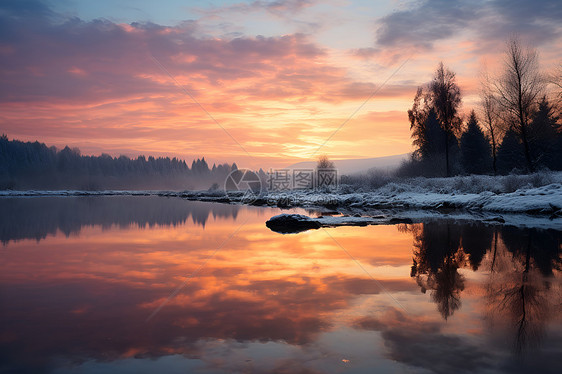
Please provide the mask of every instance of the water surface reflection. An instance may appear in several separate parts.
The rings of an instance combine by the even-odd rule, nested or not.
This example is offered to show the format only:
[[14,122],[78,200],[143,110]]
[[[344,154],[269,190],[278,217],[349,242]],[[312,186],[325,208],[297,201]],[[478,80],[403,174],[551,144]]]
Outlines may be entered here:
[[178,225],[183,224],[187,221],[204,227],[209,218],[236,218],[240,207],[235,205],[215,204],[200,202],[187,203],[176,198],[168,198],[156,196],[91,196],[89,197],[60,197],[0,198],[0,241],[6,243],[12,240],[27,239],[41,240],[60,231],[67,236],[79,233],[83,226],[100,226],[104,228],[108,228],[114,225],[124,228],[134,225],[141,227],[151,227],[155,225]]
[[[110,198],[60,198],[12,199],[9,210],[2,210],[2,236],[0,272],[0,372],[61,373],[120,372],[365,372],[495,372],[556,371],[562,337],[560,315],[560,232],[462,224],[441,221],[405,226],[344,227],[289,235],[279,235],[267,229],[264,223],[277,209],[210,204],[155,197],[114,197]],[[186,281],[185,287],[148,322],[147,317],[166,300],[172,291]],[[380,284],[374,281],[330,238],[331,234]],[[18,216],[10,223],[7,211]]]

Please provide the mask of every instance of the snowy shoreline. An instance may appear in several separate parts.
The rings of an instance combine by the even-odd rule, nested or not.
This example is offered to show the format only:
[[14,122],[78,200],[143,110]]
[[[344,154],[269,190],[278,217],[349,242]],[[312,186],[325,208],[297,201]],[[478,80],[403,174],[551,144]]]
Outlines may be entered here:
[[511,193],[503,193],[497,194],[488,191],[480,193],[452,193],[418,192],[405,191],[401,192],[376,190],[372,192],[344,193],[326,193],[306,191],[272,192],[258,196],[248,196],[238,191],[226,193],[222,191],[154,191],[146,190],[140,191],[118,190],[87,191],[75,190],[43,191],[38,190],[16,191],[0,191],[0,197],[96,196],[153,196],[178,197],[190,200],[227,203],[239,203],[260,206],[271,206],[284,208],[299,207],[324,207],[332,209],[340,208],[351,210],[433,210],[441,212],[449,212],[455,210],[460,210],[469,212],[520,213],[535,215],[554,215],[553,219],[562,213],[562,184],[554,183],[545,186],[534,188],[523,188]]
[[[0,198],[67,196],[149,196],[178,197],[188,200],[285,208],[306,208],[319,213],[331,211],[340,215],[372,218],[382,215],[388,221],[393,218],[406,219],[418,222],[434,218],[447,218],[485,221],[490,223],[562,229],[562,173],[551,173],[541,186],[535,187],[529,183],[521,185],[528,177],[522,176],[517,179],[520,185],[516,185],[513,192],[490,191],[505,177],[463,177],[427,179],[415,179],[402,182],[392,182],[368,191],[348,192],[354,188],[342,185],[337,192],[322,192],[306,190],[298,190],[265,193],[258,196],[248,195],[241,191],[230,192],[218,191],[118,191],[114,190],[96,191],[63,190],[59,191],[0,191]],[[334,224],[338,220],[334,217]]]

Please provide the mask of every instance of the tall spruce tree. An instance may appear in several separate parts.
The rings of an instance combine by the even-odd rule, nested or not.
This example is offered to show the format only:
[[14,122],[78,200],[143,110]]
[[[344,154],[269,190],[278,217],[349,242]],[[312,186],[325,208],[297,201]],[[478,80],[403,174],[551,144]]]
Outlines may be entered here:
[[[461,101],[460,89],[455,81],[455,74],[440,63],[431,82],[426,86],[425,93],[423,87],[419,87],[412,107],[408,112],[413,141],[413,145],[417,148],[414,153],[414,162],[420,163],[424,167],[419,170],[426,175],[442,175],[449,176],[455,167],[458,150],[458,143],[457,134],[460,129],[461,121],[457,114]],[[437,171],[437,167],[442,167],[442,172]]]
[[557,126],[558,117],[553,108],[544,96],[539,104],[537,111],[533,114],[529,131],[529,140],[533,164],[538,168],[546,167],[550,169],[559,169],[562,164],[562,136],[557,130]]
[[515,170],[524,168],[526,159],[524,153],[524,149],[521,143],[519,135],[515,130],[509,129],[506,133],[498,149],[497,158],[497,164],[498,172],[502,174],[507,174]]
[[460,139],[461,153],[461,160],[463,168],[468,174],[482,174],[489,173],[492,169],[491,147],[489,142],[479,125],[474,111],[472,111],[469,118],[466,132],[464,132]]

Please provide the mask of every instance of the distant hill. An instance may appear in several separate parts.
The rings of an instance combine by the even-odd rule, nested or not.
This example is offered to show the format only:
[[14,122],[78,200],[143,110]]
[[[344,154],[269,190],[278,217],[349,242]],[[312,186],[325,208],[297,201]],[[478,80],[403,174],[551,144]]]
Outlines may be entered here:
[[[410,155],[409,153],[403,154],[383,157],[360,159],[332,160],[338,170],[340,175],[350,175],[364,173],[372,169],[387,171],[392,171],[398,168],[403,160],[408,159]],[[290,165],[288,168],[293,169],[304,168],[315,168],[317,163],[314,161],[307,161],[305,162],[301,162]]]

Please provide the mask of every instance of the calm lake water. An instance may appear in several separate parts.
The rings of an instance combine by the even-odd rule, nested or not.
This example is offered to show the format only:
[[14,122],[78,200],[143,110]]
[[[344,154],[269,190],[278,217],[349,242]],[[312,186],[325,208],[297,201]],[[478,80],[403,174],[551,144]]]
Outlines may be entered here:
[[444,373],[480,372],[485,373],[558,372],[562,348],[561,277],[561,231],[463,224],[439,220],[423,224],[331,228],[285,236],[268,230],[264,224],[278,209],[184,201],[177,198],[148,197],[0,198],[0,372],[13,373]]

